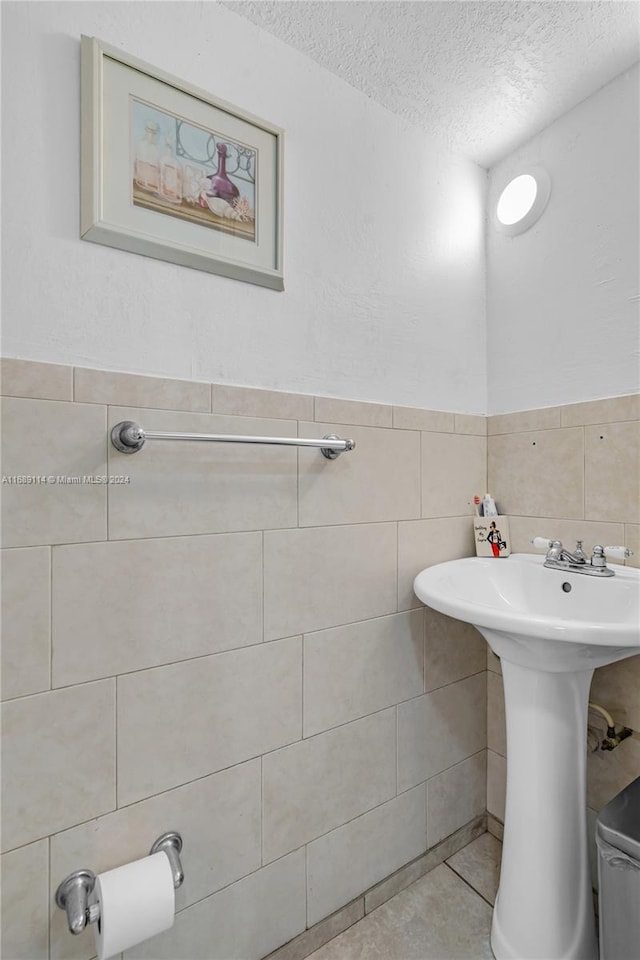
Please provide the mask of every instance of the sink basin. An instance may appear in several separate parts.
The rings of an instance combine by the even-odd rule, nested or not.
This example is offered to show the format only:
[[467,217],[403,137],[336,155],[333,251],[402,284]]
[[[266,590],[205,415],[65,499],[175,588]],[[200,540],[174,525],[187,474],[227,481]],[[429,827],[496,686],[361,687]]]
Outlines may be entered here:
[[544,557],[518,553],[506,558],[467,558],[437,565],[420,572],[414,582],[414,592],[425,604],[445,614],[474,624],[501,660],[504,685],[508,759],[504,835],[500,884],[492,921],[491,946],[498,960],[597,960],[588,857],[586,811],[586,734],[589,691],[594,668],[640,653],[640,570],[615,566],[616,576],[603,579],[544,567]]
[[[473,623],[484,633],[491,631],[491,644],[497,654],[525,666],[542,666],[546,671],[592,669],[640,652],[640,570],[618,566],[614,577],[600,579],[579,574],[544,568],[544,557],[526,554],[514,554],[507,558],[467,558],[437,565],[422,571],[414,580],[414,592],[425,604],[453,617]],[[509,635],[508,653],[500,637],[504,632]]]

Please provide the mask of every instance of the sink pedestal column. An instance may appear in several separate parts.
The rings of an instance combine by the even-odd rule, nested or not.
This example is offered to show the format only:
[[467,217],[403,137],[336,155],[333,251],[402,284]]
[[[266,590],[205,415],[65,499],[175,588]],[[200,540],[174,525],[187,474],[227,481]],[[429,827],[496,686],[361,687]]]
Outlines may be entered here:
[[501,641],[489,630],[483,632],[502,659],[505,696],[508,753],[506,806],[500,886],[493,916],[491,943],[496,960],[597,960],[586,828],[586,741],[588,698],[593,670],[548,672],[505,661]]

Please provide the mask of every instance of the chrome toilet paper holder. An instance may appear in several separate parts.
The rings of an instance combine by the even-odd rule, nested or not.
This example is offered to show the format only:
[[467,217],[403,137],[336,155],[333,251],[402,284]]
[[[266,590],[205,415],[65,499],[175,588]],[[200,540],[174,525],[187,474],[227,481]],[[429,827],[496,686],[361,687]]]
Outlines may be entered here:
[[[89,904],[89,898],[94,889],[97,876],[89,869],[78,869],[65,878],[57,888],[55,898],[57,906],[66,911],[69,930],[74,935],[80,934],[88,924],[96,922],[100,917],[100,903]],[[184,876],[180,855],[183,845],[182,837],[178,832],[172,831],[164,834],[157,839],[151,847],[149,856],[163,851],[168,857],[173,877],[174,888],[178,888],[183,884]]]

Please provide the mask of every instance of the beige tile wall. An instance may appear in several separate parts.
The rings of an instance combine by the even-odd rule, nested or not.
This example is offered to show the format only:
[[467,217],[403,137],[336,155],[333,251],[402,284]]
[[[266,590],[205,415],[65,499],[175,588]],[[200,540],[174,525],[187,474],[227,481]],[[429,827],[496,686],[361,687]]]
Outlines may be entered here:
[[[144,855],[157,835],[169,828],[183,831],[186,880],[178,895],[174,929],[125,953],[126,960],[230,960],[262,957],[337,910],[471,821],[476,832],[486,804],[486,664],[483,641],[472,629],[423,609],[411,592],[412,577],[426,565],[473,553],[470,498],[486,486],[486,418],[9,360],[2,361],[4,433],[3,476],[129,476],[124,484],[3,483],[3,893],[5,909],[2,954],[10,959],[90,960],[95,951],[91,929],[73,939],[52,900],[56,886],[71,869],[87,866],[99,872]],[[330,463],[313,450],[153,442],[133,457],[116,452],[108,441],[107,427],[127,417],[150,429],[291,436],[332,432],[357,439],[356,451]]]
[[[72,941],[50,898],[60,878],[82,862],[100,871],[143,855],[155,835],[176,824],[186,837],[187,881],[177,897],[179,916],[173,931],[126,956],[209,957],[215,928],[221,957],[263,955],[322,919],[484,811],[504,817],[505,739],[500,664],[473,629],[421,607],[412,590],[413,576],[424,566],[473,553],[470,497],[488,486],[511,521],[513,548],[523,552],[534,535],[627,545],[639,555],[639,398],[631,397],[486,418],[112,373],[4,359],[3,364],[3,475],[37,478],[3,484],[3,800],[4,956],[89,960],[94,951],[91,931]],[[135,418],[149,428],[272,435],[351,435],[357,452],[331,463],[305,449],[154,444],[133,458],[117,453],[107,441],[107,424]],[[597,670],[590,695],[635,730],[640,730],[640,657]],[[640,733],[611,753],[593,753],[589,763],[589,806],[596,811],[640,772]],[[43,477],[129,476],[123,484],[43,482]],[[69,735],[70,718],[90,747],[77,763],[77,743]]]
[[[509,515],[513,550],[531,553],[530,540],[535,536],[560,539],[571,546],[580,538],[589,552],[595,544],[626,546],[636,553],[627,563],[637,567],[640,561],[640,395],[630,396],[488,417],[488,483],[502,513]],[[640,773],[640,657],[633,657],[595,671],[589,699],[607,707],[619,725],[630,726],[636,733],[612,752],[595,751],[588,755],[588,806],[597,811]],[[488,652],[488,761],[487,810],[503,820],[506,767],[506,745],[504,733],[504,706],[499,659]]]

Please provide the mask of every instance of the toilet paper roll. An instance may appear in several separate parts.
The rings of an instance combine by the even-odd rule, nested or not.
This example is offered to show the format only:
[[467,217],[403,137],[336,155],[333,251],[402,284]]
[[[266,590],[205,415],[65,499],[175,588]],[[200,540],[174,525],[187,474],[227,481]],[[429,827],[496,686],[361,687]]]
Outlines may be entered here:
[[163,851],[98,875],[96,879],[96,899],[100,906],[100,916],[94,927],[98,960],[105,960],[171,927],[175,916],[175,892],[169,859]]

